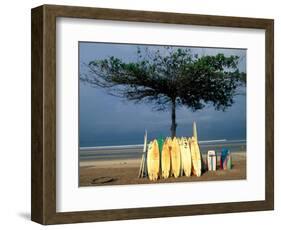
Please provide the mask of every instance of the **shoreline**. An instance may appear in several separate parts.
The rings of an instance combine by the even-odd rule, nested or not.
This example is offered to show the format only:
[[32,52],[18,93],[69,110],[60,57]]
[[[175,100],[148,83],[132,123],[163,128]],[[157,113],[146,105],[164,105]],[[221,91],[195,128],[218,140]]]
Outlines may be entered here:
[[[117,185],[140,184],[170,183],[175,182],[202,181],[234,180],[246,179],[246,151],[238,151],[236,152],[232,152],[233,168],[230,170],[223,170],[217,169],[217,171],[211,171],[203,172],[202,176],[200,177],[193,176],[189,177],[184,176],[176,178],[160,179],[154,182],[150,182],[148,178],[138,178],[138,174],[141,161],[141,158],[114,159],[106,160],[83,160],[79,162],[79,186],[96,186]],[[102,178],[104,177],[113,179],[106,183],[98,183],[92,182],[98,178]],[[206,154],[202,154],[203,156],[203,160],[205,161]]]
[[[81,147],[79,150],[79,162],[92,161],[100,161],[120,159],[120,160],[135,159],[141,159],[143,152],[143,145],[122,145],[118,146],[110,146],[88,147]],[[232,152],[246,152],[246,142],[242,140],[224,141],[217,141],[219,140],[214,141],[210,140],[211,141],[204,141],[204,144],[199,144],[201,153],[206,154],[208,150],[213,150],[219,153],[222,148],[228,148]]]

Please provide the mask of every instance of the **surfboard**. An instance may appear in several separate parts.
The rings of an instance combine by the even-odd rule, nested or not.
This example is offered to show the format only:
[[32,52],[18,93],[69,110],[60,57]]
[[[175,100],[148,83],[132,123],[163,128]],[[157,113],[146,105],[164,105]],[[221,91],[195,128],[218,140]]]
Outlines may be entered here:
[[164,143],[164,139],[162,137],[158,137],[157,140],[159,149],[159,153],[161,154]]
[[185,175],[185,176],[189,177],[191,174],[192,166],[192,162],[190,149],[189,142],[187,138],[183,137],[184,138],[181,138],[180,150],[181,154],[181,166],[183,171]]
[[181,163],[181,158],[180,147],[177,138],[173,138],[171,145],[171,160],[172,170],[171,168],[172,173],[175,178],[179,177],[180,173]]
[[184,172],[183,168],[183,164],[181,151],[183,143],[182,138],[184,137],[178,138],[180,137],[177,138],[180,149],[181,161],[180,168],[180,172],[179,176],[183,176]]
[[168,178],[170,174],[171,162],[171,147],[170,140],[167,138],[164,143],[163,145],[161,157],[161,162],[162,176],[165,180],[166,179]]
[[201,164],[202,166],[200,151],[199,146],[197,140],[193,137],[192,137],[189,142],[190,142],[190,146],[192,162],[192,170],[193,174],[199,177],[200,175],[201,177]]
[[138,176],[140,178],[146,177],[147,172],[146,171],[146,161],[147,155],[146,157],[147,153],[147,130],[145,130],[144,139],[143,154],[142,153],[141,163]]
[[215,171],[216,169],[216,154],[214,150],[209,150],[207,154],[207,160],[208,170],[211,171]]
[[159,165],[160,169],[160,173],[161,171],[162,165],[161,158],[162,154],[162,150],[164,142],[164,141],[163,137],[158,137],[157,139],[159,151],[160,157],[159,156],[160,162],[160,167]]
[[227,168],[228,170],[232,169],[232,157],[230,153],[229,152],[227,159]]
[[225,148],[223,148],[221,152],[220,163],[220,168],[224,170],[227,169],[227,159],[230,152],[229,149]]
[[196,122],[194,120],[193,122],[193,137],[196,138],[194,139],[198,141],[197,132]]
[[159,173],[159,168],[160,158],[159,149],[158,145],[157,140],[154,140],[149,143],[147,157],[147,166],[148,176],[150,180],[154,181],[158,179]]

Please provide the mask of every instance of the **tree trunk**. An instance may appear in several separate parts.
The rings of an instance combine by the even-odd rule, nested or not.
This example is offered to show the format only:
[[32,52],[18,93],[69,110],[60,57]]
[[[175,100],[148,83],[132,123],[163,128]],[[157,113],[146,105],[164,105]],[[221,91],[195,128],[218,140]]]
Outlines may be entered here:
[[171,128],[171,136],[173,139],[176,135],[176,126],[177,128],[176,119],[176,102],[174,98],[172,101],[172,106],[171,117],[172,121]]

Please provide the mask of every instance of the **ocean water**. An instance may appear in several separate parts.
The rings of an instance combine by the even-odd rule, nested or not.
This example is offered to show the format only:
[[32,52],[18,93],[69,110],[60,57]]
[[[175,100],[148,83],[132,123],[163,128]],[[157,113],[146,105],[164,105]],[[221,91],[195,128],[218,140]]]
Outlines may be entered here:
[[[90,160],[104,160],[121,159],[119,160],[126,159],[133,159],[140,158],[143,152],[143,144],[138,144],[136,145],[127,145],[111,146],[89,147],[80,147],[79,154],[79,158],[81,161]],[[199,142],[200,151],[203,155],[207,154],[207,150],[214,150],[219,154],[223,148],[228,148],[231,152],[235,152],[246,151],[246,140],[218,140],[216,141],[210,141],[203,142],[205,141]]]
[[[104,133],[96,133],[93,128],[91,135],[87,135],[80,131],[80,135],[79,140],[80,147],[108,146],[117,145],[130,145],[139,144],[143,143],[144,136],[144,132],[145,128],[135,131],[128,132],[122,131],[118,129],[109,131]],[[202,122],[204,124],[197,125],[198,137],[201,140],[219,140],[223,139],[230,140],[246,140],[246,129],[242,123],[241,127],[235,124],[235,127],[229,127],[227,128],[222,125],[217,125],[218,129],[214,130],[212,125],[209,130],[206,124]],[[168,127],[159,129],[152,130],[148,130],[148,139],[152,139],[160,137],[166,137],[171,135]],[[177,130],[177,136],[179,137],[183,136],[192,137],[192,124],[191,122],[189,126],[188,124],[189,129],[183,129],[186,127],[179,127]]]

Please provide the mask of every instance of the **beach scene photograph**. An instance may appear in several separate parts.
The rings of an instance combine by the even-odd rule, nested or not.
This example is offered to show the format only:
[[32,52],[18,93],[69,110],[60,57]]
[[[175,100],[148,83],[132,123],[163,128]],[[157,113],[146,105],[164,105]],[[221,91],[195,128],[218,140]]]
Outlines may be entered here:
[[247,179],[246,169],[247,155],[246,105],[247,89],[247,72],[246,68],[247,54],[247,49],[216,47],[201,47],[166,45],[128,44],[79,41],[78,45],[79,55],[78,63],[79,67],[79,147],[78,151],[79,165],[79,186],[101,186],[196,182],[201,183],[208,181],[241,180]]

